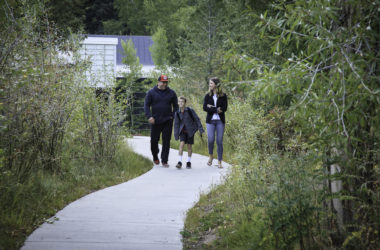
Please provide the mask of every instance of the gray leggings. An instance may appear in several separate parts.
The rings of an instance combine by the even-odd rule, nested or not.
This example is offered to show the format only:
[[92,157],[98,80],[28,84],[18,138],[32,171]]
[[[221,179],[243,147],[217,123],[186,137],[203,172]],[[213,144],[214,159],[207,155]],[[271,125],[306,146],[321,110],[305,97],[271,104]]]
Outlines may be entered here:
[[216,140],[217,148],[218,160],[222,162],[223,148],[223,139],[225,124],[221,123],[223,122],[219,120],[211,120],[211,122],[206,124],[208,140],[208,146],[209,154],[212,155],[213,153],[215,138],[215,131],[216,133]]

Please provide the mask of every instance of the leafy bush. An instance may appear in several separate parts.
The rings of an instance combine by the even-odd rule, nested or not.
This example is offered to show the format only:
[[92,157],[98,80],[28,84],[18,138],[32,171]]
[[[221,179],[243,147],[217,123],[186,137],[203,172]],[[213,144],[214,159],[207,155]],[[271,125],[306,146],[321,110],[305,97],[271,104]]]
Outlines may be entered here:
[[[223,189],[228,199],[234,199],[238,206],[231,206],[229,213],[241,214],[236,216],[236,225],[226,229],[228,233],[250,223],[248,218],[258,210],[262,213],[261,221],[268,225],[268,245],[261,248],[289,249],[293,248],[310,249],[317,248],[378,249],[380,245],[379,238],[379,152],[378,147],[380,122],[379,118],[378,51],[378,41],[379,28],[377,2],[363,0],[359,1],[277,1],[261,14],[249,9],[244,20],[251,21],[252,27],[245,23],[246,36],[256,39],[252,44],[266,45],[259,52],[234,37],[243,34],[230,34],[227,51],[220,51],[226,55],[225,74],[220,77],[231,80],[224,86],[239,99],[229,106],[225,140],[234,150],[234,167],[226,183],[229,189]],[[246,238],[246,246],[259,246],[260,242],[256,242],[257,236]],[[234,247],[226,240],[218,239],[214,245],[222,247]],[[264,42],[259,42],[259,33]],[[263,233],[259,226],[258,232]]]
[[127,180],[145,172],[151,167],[151,163],[133,154],[130,149],[125,149],[124,132],[118,125],[121,108],[115,103],[113,90],[106,89],[100,92],[93,88],[85,74],[88,64],[79,57],[78,52],[80,39],[73,34],[68,40],[58,36],[57,31],[46,17],[44,1],[24,1],[12,2],[10,7],[7,1],[1,3],[1,18],[4,22],[0,35],[1,46],[0,55],[0,124],[0,249],[18,249],[27,235],[66,204],[92,191]]

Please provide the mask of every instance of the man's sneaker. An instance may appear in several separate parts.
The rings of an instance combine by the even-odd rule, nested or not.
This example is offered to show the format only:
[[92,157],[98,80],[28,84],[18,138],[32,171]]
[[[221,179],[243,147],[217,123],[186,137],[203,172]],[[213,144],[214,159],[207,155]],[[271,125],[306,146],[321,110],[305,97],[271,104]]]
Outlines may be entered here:
[[182,162],[179,161],[176,166],[179,170],[182,166]]
[[161,162],[157,159],[158,160],[153,160],[153,161],[155,165],[159,165],[160,163]]
[[169,166],[169,164],[168,163],[164,163],[163,161],[162,165],[163,167],[168,168]]
[[191,162],[187,162],[186,164],[186,168],[189,169],[191,168]]

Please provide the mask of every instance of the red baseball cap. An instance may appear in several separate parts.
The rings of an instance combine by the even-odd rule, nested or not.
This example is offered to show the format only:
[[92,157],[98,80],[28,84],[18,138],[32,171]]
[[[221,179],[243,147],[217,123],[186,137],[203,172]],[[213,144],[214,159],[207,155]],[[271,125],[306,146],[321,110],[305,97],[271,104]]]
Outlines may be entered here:
[[161,75],[158,79],[158,81],[163,82],[168,82],[168,76],[164,75]]

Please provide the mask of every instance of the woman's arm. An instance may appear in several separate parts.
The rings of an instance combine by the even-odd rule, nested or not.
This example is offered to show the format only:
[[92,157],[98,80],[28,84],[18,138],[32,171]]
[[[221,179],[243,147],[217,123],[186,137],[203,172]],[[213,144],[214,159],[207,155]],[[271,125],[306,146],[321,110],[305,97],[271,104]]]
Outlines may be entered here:
[[204,99],[203,108],[204,111],[212,113],[217,113],[217,108],[214,106],[208,103],[207,102],[208,95],[206,95]]
[[228,95],[224,94],[223,99],[222,98],[220,109],[223,111],[221,112],[226,112],[227,110],[228,105],[227,96]]
[[174,117],[176,113],[179,108],[178,103],[178,99],[176,94],[174,91],[173,100],[172,98],[173,111],[173,115]]

